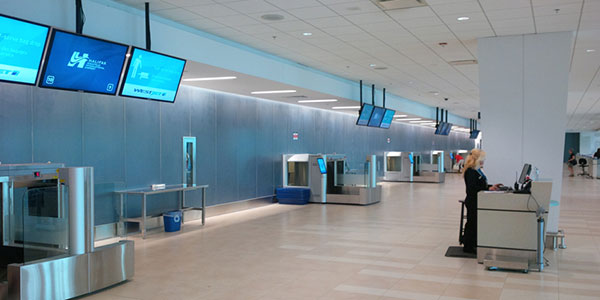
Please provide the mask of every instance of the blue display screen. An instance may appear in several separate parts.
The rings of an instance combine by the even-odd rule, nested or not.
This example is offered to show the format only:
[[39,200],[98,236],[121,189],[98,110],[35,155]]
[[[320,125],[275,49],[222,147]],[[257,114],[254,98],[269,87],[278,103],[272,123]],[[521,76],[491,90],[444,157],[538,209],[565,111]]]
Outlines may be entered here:
[[453,125],[454,124],[449,123],[445,123],[445,128],[444,126],[442,134],[445,135],[449,135],[450,132]]
[[323,158],[318,158],[317,161],[319,166],[320,172],[321,174],[325,174],[327,173],[326,169],[326,165]]
[[52,42],[48,51],[42,77],[39,85],[42,87],[82,91],[115,95],[127,52],[128,46],[68,32],[53,30]]
[[0,15],[0,80],[14,82],[29,84],[36,84],[42,57],[46,43],[49,27],[15,19]]
[[440,135],[443,134],[443,130],[445,125],[445,122],[440,122],[437,126],[435,132],[436,135]]
[[387,109],[386,109],[382,120],[381,123],[380,127],[383,128],[387,129],[390,128],[393,118],[395,114],[395,110]]
[[373,112],[369,121],[368,126],[373,127],[378,127],[380,126],[384,116],[385,110],[384,108],[379,107],[375,107],[373,110]]
[[368,123],[374,108],[374,106],[367,104],[363,104],[359,117],[356,124],[359,125],[364,126],[368,125]]
[[479,130],[473,130],[470,136],[470,139],[477,139],[480,132]]
[[174,102],[182,75],[185,67],[186,61],[181,59],[137,48],[133,48],[123,85],[121,89],[121,95],[126,96],[170,102]]

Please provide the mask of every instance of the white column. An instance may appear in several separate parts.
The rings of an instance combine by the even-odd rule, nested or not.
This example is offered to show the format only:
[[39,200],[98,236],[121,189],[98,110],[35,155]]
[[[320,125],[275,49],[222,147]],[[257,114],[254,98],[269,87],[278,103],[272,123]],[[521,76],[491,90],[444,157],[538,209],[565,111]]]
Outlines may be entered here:
[[[540,178],[552,179],[553,184],[551,200],[560,201],[563,165],[562,161],[566,121],[566,110],[568,91],[568,80],[573,36],[571,32],[552,33],[486,38],[478,39],[478,47],[481,126],[483,139],[482,147],[487,153],[486,165],[484,169],[490,183],[500,182],[508,185],[514,183],[516,173],[520,172],[524,163],[530,163],[540,170]],[[556,232],[558,228],[559,207],[552,207],[547,225],[548,231]]]

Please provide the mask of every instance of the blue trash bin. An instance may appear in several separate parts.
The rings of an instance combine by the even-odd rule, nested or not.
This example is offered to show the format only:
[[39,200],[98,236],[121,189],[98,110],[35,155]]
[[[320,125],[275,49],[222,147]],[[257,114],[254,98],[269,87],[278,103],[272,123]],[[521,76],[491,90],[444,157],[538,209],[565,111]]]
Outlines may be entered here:
[[180,211],[172,211],[163,214],[164,228],[165,232],[175,232],[180,230],[181,226],[182,212]]

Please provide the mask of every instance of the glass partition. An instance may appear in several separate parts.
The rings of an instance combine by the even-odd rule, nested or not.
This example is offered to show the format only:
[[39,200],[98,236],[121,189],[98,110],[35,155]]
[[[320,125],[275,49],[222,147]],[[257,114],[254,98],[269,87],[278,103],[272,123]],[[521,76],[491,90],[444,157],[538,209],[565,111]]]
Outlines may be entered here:
[[402,170],[402,157],[400,156],[388,156],[386,159],[387,170],[385,171],[401,172]]
[[308,178],[309,174],[308,169],[308,162],[287,162],[288,166],[287,171],[288,171],[287,178],[288,186],[308,186]]

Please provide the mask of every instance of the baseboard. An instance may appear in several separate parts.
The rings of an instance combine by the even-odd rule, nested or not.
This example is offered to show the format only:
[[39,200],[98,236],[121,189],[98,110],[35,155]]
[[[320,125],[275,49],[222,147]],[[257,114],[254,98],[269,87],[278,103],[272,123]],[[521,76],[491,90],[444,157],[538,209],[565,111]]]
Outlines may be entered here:
[[[232,213],[260,207],[276,203],[274,196],[272,195],[263,197],[243,200],[206,207],[206,218]],[[116,237],[119,224],[116,222],[95,226],[95,241],[103,240]],[[163,226],[163,221],[162,217],[149,217],[146,221],[147,230]],[[184,212],[184,220],[188,221],[201,219],[202,215],[202,211],[192,210]],[[134,233],[140,231],[137,223],[128,223],[127,229],[128,233]]]

